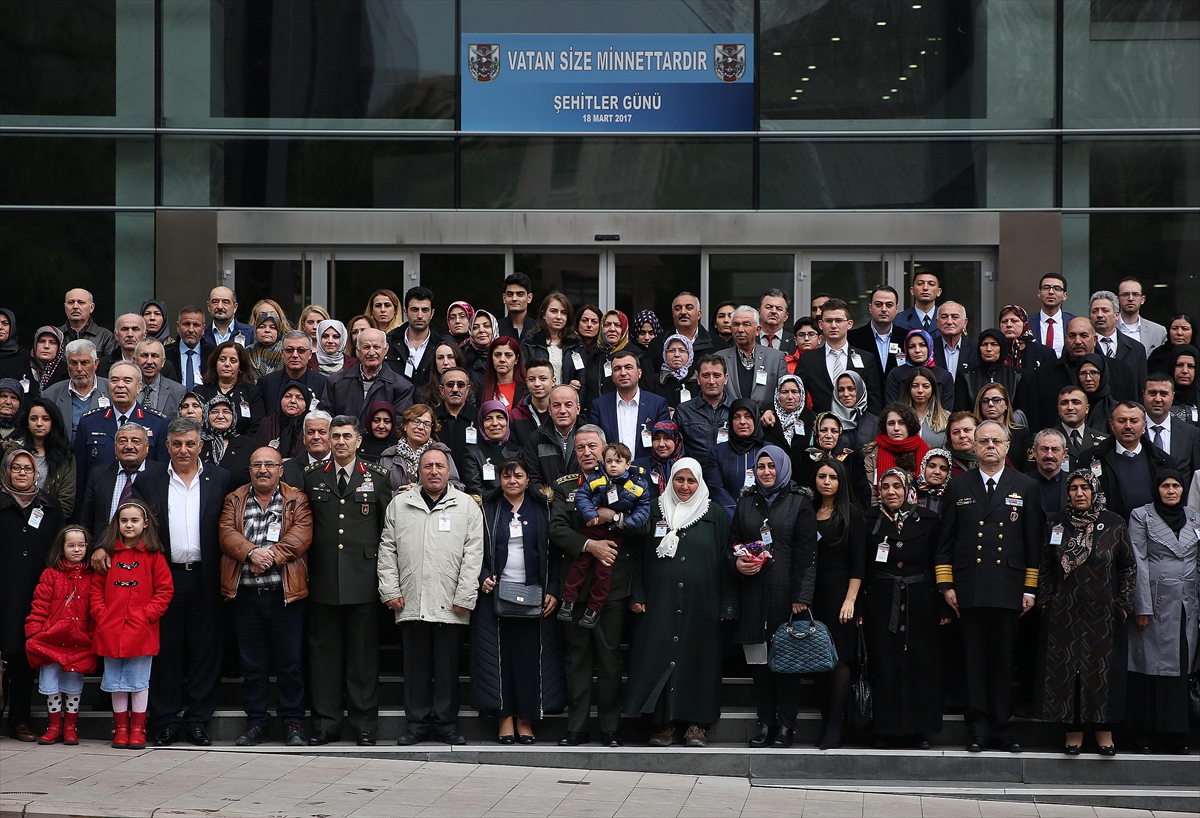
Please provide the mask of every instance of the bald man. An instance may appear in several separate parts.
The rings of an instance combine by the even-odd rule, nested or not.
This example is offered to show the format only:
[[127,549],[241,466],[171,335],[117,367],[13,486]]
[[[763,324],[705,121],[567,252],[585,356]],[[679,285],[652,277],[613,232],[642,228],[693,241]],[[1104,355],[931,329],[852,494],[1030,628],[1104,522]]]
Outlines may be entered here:
[[215,346],[230,340],[237,342],[244,347],[250,345],[254,340],[254,328],[250,325],[236,320],[236,313],[238,304],[235,292],[227,287],[219,286],[212,289],[206,304],[211,321],[203,337],[204,341]]
[[64,345],[74,340],[83,339],[90,341],[95,345],[98,357],[108,356],[116,347],[116,339],[110,331],[94,323],[92,318],[95,308],[94,298],[88,290],[79,288],[67,291],[64,302],[64,309],[67,321],[58,328],[64,333]]

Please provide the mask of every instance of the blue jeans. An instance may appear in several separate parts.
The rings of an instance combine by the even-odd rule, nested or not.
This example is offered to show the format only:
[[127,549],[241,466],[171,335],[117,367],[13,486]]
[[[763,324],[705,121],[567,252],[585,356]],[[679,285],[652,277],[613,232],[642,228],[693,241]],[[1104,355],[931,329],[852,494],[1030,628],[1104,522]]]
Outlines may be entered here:
[[249,726],[267,727],[270,686],[269,677],[272,664],[276,674],[277,715],[286,722],[303,723],[305,713],[303,705],[304,683],[301,667],[301,650],[304,634],[305,598],[285,604],[282,589],[262,596],[252,588],[240,587],[233,601],[233,622],[243,677],[243,705]]

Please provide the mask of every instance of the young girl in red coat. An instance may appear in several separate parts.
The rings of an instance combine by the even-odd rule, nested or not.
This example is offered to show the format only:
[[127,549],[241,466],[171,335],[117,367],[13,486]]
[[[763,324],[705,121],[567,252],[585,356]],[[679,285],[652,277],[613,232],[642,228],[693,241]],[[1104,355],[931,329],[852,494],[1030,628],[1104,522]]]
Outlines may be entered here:
[[91,609],[96,625],[93,643],[94,652],[105,659],[101,689],[112,693],[114,728],[113,748],[143,749],[146,745],[145,724],[152,657],[159,652],[159,623],[173,595],[173,582],[158,534],[158,526],[154,516],[140,500],[129,500],[119,506],[100,546],[110,556],[111,568],[105,573],[95,573],[91,587]]
[[25,621],[26,649],[29,666],[40,668],[39,691],[47,697],[49,728],[38,740],[38,744],[49,745],[61,739],[65,745],[78,745],[77,724],[79,705],[85,674],[95,670],[96,658],[92,651],[93,623],[89,606],[90,585],[93,573],[85,561],[91,536],[86,529],[77,525],[68,525],[61,530],[49,550],[46,568],[35,591],[31,612]]

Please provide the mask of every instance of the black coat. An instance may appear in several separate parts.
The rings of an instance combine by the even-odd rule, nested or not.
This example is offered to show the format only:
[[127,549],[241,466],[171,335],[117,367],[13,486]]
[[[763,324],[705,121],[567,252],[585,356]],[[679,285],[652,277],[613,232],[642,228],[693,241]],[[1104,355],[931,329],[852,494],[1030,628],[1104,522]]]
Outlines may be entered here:
[[262,445],[252,437],[245,435],[237,435],[228,441],[223,456],[219,462],[213,460],[211,442],[203,442],[201,460],[207,464],[219,466],[229,473],[229,483],[227,491],[231,492],[250,483],[250,465],[253,453]]
[[955,381],[955,393],[952,410],[973,412],[976,399],[982,389],[992,383],[998,383],[1006,388],[1011,403],[1015,404],[1018,398],[1018,389],[1025,375],[1023,370],[998,364],[993,364],[986,367],[980,365],[972,366],[960,372]]
[[[233,410],[237,425],[237,435],[253,435],[267,413],[261,390],[256,384],[235,385],[227,395],[233,400]],[[220,391],[217,385],[207,385],[203,384],[196,387],[195,392],[206,402],[217,395]],[[248,415],[244,407],[248,407]]]
[[[90,472],[82,498],[77,498],[76,513],[73,518],[91,531],[93,545],[98,544],[110,522],[110,510],[112,506],[112,500],[121,466],[119,462],[115,462],[94,469]],[[144,470],[135,477],[135,485],[138,480],[166,481],[167,477],[167,464],[149,459],[144,462]]]
[[[42,573],[45,569],[48,550],[64,522],[59,502],[54,496],[42,491],[28,508],[23,508],[7,493],[0,492],[0,653],[23,655],[25,650],[24,622],[30,612],[34,593]],[[35,509],[41,509],[44,516],[37,528],[31,526],[29,520]]]
[[413,404],[414,390],[411,382],[385,365],[377,373],[368,393],[364,395],[361,363],[351,368],[329,376],[320,400],[324,408],[333,415],[345,414],[357,417],[362,428],[370,428],[370,419],[365,415],[370,406],[377,401],[385,401],[392,404],[398,417]]
[[434,359],[434,353],[438,345],[445,343],[457,345],[453,338],[430,327],[428,340],[422,357],[410,378],[405,375],[409,356],[409,350],[404,338],[408,328],[407,322],[387,333],[388,349],[384,363],[400,376],[405,378],[414,384],[424,384],[428,382]]
[[[481,434],[477,444],[467,444],[464,449],[463,461],[460,465],[460,472],[466,492],[478,498],[484,497],[499,487],[499,466],[506,459],[520,456],[523,450],[511,437],[502,447]],[[492,480],[484,480],[484,466],[489,461],[496,471]]]
[[[530,485],[536,489],[554,485],[560,477],[573,473],[577,474],[580,470],[573,446],[569,446],[565,454],[559,443],[559,436],[553,424],[547,424],[534,431],[525,444],[523,455],[531,470],[530,477]],[[576,428],[583,423],[577,421]]]
[[726,550],[727,563],[736,578],[741,614],[733,636],[735,644],[757,644],[767,641],[778,626],[790,619],[793,603],[812,604],[815,585],[816,523],[815,512],[807,496],[794,483],[783,489],[770,510],[757,484],[737,501],[730,530],[731,543],[751,542],[762,539],[761,528],[765,519],[770,527],[772,542],[768,548],[773,556],[756,575],[746,576],[736,572],[736,558],[731,547]]

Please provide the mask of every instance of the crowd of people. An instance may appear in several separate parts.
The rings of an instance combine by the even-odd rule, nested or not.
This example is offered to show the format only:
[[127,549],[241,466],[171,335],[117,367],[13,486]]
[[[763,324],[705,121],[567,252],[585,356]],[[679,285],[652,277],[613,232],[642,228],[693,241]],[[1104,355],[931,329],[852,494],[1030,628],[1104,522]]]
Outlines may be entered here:
[[[877,746],[928,748],[950,700],[962,700],[971,750],[1018,750],[1014,711],[1064,725],[1064,753],[1079,754],[1090,731],[1101,755],[1115,755],[1114,728],[1127,731],[1130,749],[1187,752],[1189,677],[1200,669],[1200,430],[1195,319],[1180,313],[1165,327],[1140,316],[1145,297],[1135,277],[1090,295],[1085,316],[1066,314],[1067,280],[1053,272],[1040,278],[1036,314],[1012,303],[972,338],[965,306],[943,301],[936,273],[917,268],[904,311],[896,289],[881,285],[868,296],[869,322],[856,327],[848,303],[822,293],[794,323],[789,295],[770,289],[755,304],[719,303],[706,328],[696,295],[679,293],[668,316],[600,309],[551,292],[536,302],[528,276],[505,278],[500,315],[459,300],[444,307],[429,288],[374,292],[363,313],[343,324],[319,305],[304,306],[293,325],[279,303],[264,298],[242,315],[234,291],[216,286],[205,303],[176,310],[153,298],[104,329],[86,289],[65,294],[65,324],[19,333],[19,315],[0,307],[0,577],[0,640],[10,735],[24,741],[75,743],[84,675],[98,672],[113,705],[113,747],[208,743],[228,634],[238,661],[246,726],[236,744],[252,747],[270,737],[270,675],[284,744],[318,746],[344,738],[375,745],[379,718],[381,609],[394,616],[403,650],[405,746],[433,739],[459,745],[459,652],[469,643],[470,706],[495,719],[500,744],[533,744],[539,719],[567,711],[566,745],[588,744],[594,704],[601,744],[621,747],[620,715],[645,717],[655,746],[703,746],[721,711],[722,665],[736,655],[752,678],[758,721],[751,748],[794,743],[801,676],[773,670],[769,659],[779,626],[809,616],[827,626],[837,663],[818,677],[822,749],[841,746],[862,656],[870,665]],[[49,726],[40,736],[33,728],[33,686],[46,696]],[[620,646],[633,633],[627,668]]]

